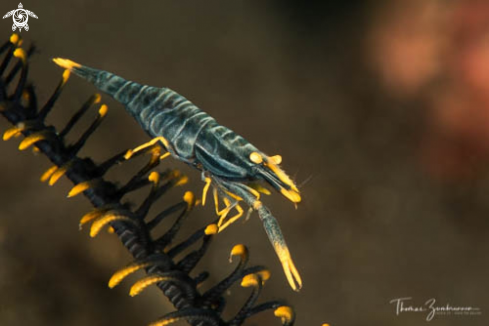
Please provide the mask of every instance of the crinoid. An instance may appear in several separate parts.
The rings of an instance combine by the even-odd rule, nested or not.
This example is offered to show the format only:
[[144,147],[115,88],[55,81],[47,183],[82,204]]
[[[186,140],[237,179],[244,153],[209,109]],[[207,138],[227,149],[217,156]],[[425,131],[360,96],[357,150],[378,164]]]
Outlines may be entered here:
[[[135,296],[150,285],[155,284],[173,304],[177,311],[168,313],[150,325],[167,325],[180,320],[185,320],[192,325],[241,325],[247,318],[265,310],[272,310],[284,325],[292,325],[294,321],[294,311],[282,301],[273,301],[256,304],[264,283],[269,277],[269,272],[262,266],[247,267],[248,251],[244,245],[235,245],[231,252],[231,257],[239,256],[239,263],[229,275],[205,292],[201,292],[196,287],[210,276],[206,271],[191,278],[190,273],[205,254],[217,230],[217,225],[203,226],[182,242],[175,243],[175,236],[198,202],[192,192],[186,192],[181,201],[172,205],[151,219],[147,216],[151,206],[171,189],[186,183],[187,179],[183,174],[175,170],[160,172],[155,170],[161,154],[158,147],[149,147],[137,155],[149,154],[150,160],[126,184],[119,186],[104,179],[105,174],[116,164],[123,164],[125,151],[114,156],[101,163],[96,163],[89,157],[79,158],[78,153],[106,116],[108,106],[100,105],[97,117],[76,142],[67,145],[65,137],[91,107],[100,103],[101,97],[97,94],[90,97],[74,114],[71,120],[60,130],[46,124],[46,118],[55,105],[69,77],[69,72],[64,73],[60,82],[45,105],[39,106],[33,85],[28,80],[29,58],[34,52],[34,46],[26,51],[22,49],[20,37],[15,33],[0,49],[3,59],[0,64],[0,112],[13,126],[3,134],[4,141],[19,136],[25,136],[18,149],[24,150],[32,146],[47,157],[54,165],[42,175],[41,180],[53,184],[64,175],[75,184],[68,196],[73,196],[83,193],[95,208],[81,218],[80,226],[91,223],[90,235],[94,237],[106,226],[110,227],[134,258],[132,262],[114,274],[109,283],[109,287],[114,287],[127,276],[143,268],[148,275],[131,286],[130,295]],[[252,287],[252,293],[236,315],[227,321],[221,317],[227,303],[222,294],[231,286],[240,280],[243,287]],[[149,193],[139,207],[131,208],[122,198],[128,194],[144,187],[150,187]],[[176,221],[163,235],[156,236],[152,231],[161,221],[176,214]],[[195,244],[198,249],[190,250]]]

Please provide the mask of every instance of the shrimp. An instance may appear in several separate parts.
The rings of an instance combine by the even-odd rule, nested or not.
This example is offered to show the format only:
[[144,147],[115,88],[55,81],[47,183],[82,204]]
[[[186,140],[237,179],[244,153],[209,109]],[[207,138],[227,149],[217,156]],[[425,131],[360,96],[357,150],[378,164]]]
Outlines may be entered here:
[[[161,88],[144,85],[129,81],[109,72],[88,67],[63,58],[56,58],[52,60],[58,65],[92,83],[96,87],[119,101],[153,139],[147,143],[127,152],[126,159],[143,150],[158,144],[167,151],[160,159],[171,156],[192,166],[200,171],[205,184],[202,197],[202,205],[205,205],[207,193],[212,185],[216,209],[219,219],[217,225],[219,232],[240,218],[245,212],[239,203],[244,202],[249,206],[248,214],[257,211],[270,241],[281,263],[287,279],[293,290],[298,291],[303,286],[300,274],[295,266],[281,230],[277,221],[270,211],[260,200],[261,193],[270,193],[256,182],[263,180],[296,205],[301,201],[301,195],[296,185],[279,166],[282,160],[280,155],[268,156],[245,139],[228,128],[219,124],[216,120],[182,96],[168,88]],[[219,198],[225,203],[225,209],[219,209]],[[233,217],[227,217],[232,210],[237,211]]]

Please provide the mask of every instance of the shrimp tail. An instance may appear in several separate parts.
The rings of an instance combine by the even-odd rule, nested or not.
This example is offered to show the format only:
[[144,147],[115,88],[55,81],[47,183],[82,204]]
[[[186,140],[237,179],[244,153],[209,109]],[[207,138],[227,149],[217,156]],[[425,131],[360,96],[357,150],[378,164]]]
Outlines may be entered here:
[[141,112],[147,103],[158,96],[166,88],[159,88],[146,86],[135,82],[129,81],[121,77],[109,72],[85,66],[67,59],[61,58],[54,58],[53,61],[61,67],[66,69],[91,83],[101,91],[109,95],[125,106],[127,111],[132,115],[140,122],[142,121]]

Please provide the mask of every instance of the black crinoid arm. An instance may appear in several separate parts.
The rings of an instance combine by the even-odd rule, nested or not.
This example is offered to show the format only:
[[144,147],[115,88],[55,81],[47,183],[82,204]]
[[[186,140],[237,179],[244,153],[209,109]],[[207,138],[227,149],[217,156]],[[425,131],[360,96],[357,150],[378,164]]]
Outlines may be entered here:
[[[104,176],[113,166],[123,163],[125,152],[115,155],[104,162],[96,163],[90,158],[78,156],[79,151],[105,118],[108,107],[99,104],[101,95],[92,95],[74,114],[70,121],[60,130],[46,124],[46,118],[55,105],[69,77],[69,72],[65,71],[60,82],[44,105],[39,105],[33,85],[28,79],[29,59],[34,52],[33,46],[26,50],[20,48],[21,40],[16,33],[0,48],[0,114],[13,125],[3,135],[3,140],[23,136],[19,149],[23,150],[30,147],[46,156],[54,165],[43,174],[41,180],[53,184],[62,176],[66,176],[75,185],[68,196],[84,193],[95,209],[81,218],[80,226],[91,223],[90,234],[93,238],[106,226],[115,233],[134,258],[129,264],[115,273],[109,282],[109,287],[114,287],[130,274],[141,269],[146,270],[146,276],[134,284],[129,292],[133,297],[150,285],[157,285],[177,310],[169,313],[150,325],[166,325],[183,319],[192,325],[240,325],[248,318],[259,312],[271,309],[285,326],[294,324],[294,311],[281,300],[256,304],[262,288],[270,273],[262,266],[247,267],[248,251],[244,245],[235,245],[230,256],[239,258],[237,266],[227,277],[203,293],[196,288],[210,276],[207,272],[197,273],[196,277],[189,276],[196,265],[204,256],[217,230],[212,225],[200,228],[184,241],[175,242],[175,236],[198,202],[192,192],[186,192],[182,200],[169,207],[151,219],[148,213],[154,203],[172,189],[186,183],[186,176],[176,170],[156,171],[161,153],[158,147],[149,148],[145,153],[150,159],[127,183],[120,185],[107,181]],[[244,287],[252,287],[251,294],[237,314],[226,321],[221,317],[226,305],[223,293],[238,281]],[[67,145],[65,137],[87,111],[95,106],[99,106],[97,117],[76,142]],[[124,196],[144,187],[149,188],[147,196],[138,207],[130,206],[123,200]],[[176,219],[163,235],[156,235],[151,231],[162,221],[171,217]]]

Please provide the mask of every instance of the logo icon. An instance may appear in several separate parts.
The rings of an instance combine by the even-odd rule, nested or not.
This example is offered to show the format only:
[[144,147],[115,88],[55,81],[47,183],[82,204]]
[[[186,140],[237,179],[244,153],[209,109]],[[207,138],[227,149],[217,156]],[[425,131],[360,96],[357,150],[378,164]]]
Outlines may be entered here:
[[15,31],[17,27],[18,28],[20,33],[23,27],[27,32],[29,29],[29,27],[27,23],[28,21],[28,16],[38,19],[38,16],[36,15],[31,11],[23,9],[23,7],[22,3],[19,3],[18,8],[9,12],[3,16],[3,19],[12,16],[13,20],[12,31]]

